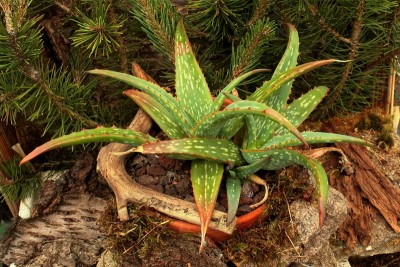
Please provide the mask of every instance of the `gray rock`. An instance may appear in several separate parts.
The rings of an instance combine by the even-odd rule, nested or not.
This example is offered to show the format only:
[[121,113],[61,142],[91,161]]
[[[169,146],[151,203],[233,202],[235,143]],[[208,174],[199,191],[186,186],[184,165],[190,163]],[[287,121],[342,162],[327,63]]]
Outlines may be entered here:
[[299,238],[293,242],[294,248],[281,258],[282,266],[287,266],[291,263],[295,263],[299,266],[315,266],[334,267],[338,266],[335,256],[330,247],[329,240],[346,218],[348,206],[346,200],[342,194],[330,187],[327,205],[327,214],[322,228],[319,227],[319,217],[316,203],[310,203],[303,201],[299,201],[293,202],[290,206],[291,215]]

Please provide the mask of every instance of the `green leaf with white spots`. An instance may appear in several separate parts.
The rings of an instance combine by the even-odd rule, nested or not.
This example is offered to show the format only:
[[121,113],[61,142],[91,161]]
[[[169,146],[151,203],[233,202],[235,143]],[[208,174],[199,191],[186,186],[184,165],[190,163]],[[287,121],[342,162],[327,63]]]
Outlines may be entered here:
[[222,163],[237,165],[239,166],[245,163],[240,151],[239,147],[229,140],[206,138],[185,138],[181,139],[177,139],[153,142],[146,143],[136,148],[134,152],[139,152],[145,154],[162,154],[179,156],[183,156],[189,158],[196,158],[219,162]]
[[279,113],[263,104],[253,101],[243,100],[235,102],[228,106],[225,110],[212,113],[206,116],[193,128],[192,132],[193,132],[192,136],[202,136],[215,137],[215,134],[218,134],[225,121],[232,118],[240,118],[246,115],[252,115],[264,117],[267,120],[271,120],[276,122],[286,128],[300,139],[306,145],[307,145],[305,141],[302,137],[299,131],[284,117]]
[[154,141],[154,138],[146,134],[126,129],[115,128],[111,128],[99,127],[100,128],[93,129],[83,130],[79,132],[75,132],[52,140],[43,144],[36,148],[23,159],[20,164],[24,164],[25,162],[29,161],[34,158],[43,153],[57,148],[81,144],[85,144],[95,142],[115,142],[128,144],[133,146],[137,146],[149,141]]
[[[289,32],[289,39],[288,44],[286,50],[277,67],[271,79],[271,85],[273,81],[279,81],[279,77],[281,77],[281,74],[286,72],[294,68],[297,64],[297,58],[299,54],[299,40],[298,33],[296,29],[292,24],[288,24]],[[292,84],[295,79],[290,79],[273,90],[275,90],[264,100],[266,105],[282,114],[285,109],[291,90]],[[255,139],[253,142],[253,147],[255,146],[259,147],[260,145],[271,137],[274,130],[280,126],[272,121],[266,121],[259,118],[255,118],[257,126],[257,131],[256,136],[260,136],[261,142]],[[262,86],[259,90],[264,90]],[[264,84],[265,86],[268,82]]]
[[[286,106],[286,98],[283,102],[283,95],[280,97],[275,97],[274,93],[280,90],[287,90],[281,86],[285,86],[288,82],[292,82],[294,78],[295,78],[314,69],[324,65],[337,61],[333,59],[324,60],[307,63],[290,69],[273,77],[271,80],[266,82],[251,95],[248,99],[260,102],[266,102],[269,106],[278,108],[281,113]],[[275,124],[271,122],[263,121],[258,118],[257,120],[258,128],[258,132],[257,136],[262,135],[264,137],[258,137],[257,144],[258,147],[263,145],[272,135],[273,133],[279,125]]]
[[113,78],[126,83],[148,94],[159,101],[160,104],[164,106],[168,110],[177,110],[181,112],[176,113],[177,119],[182,128],[186,126],[193,127],[194,123],[190,116],[187,115],[183,110],[181,106],[171,94],[167,93],[164,89],[157,85],[148,81],[139,78],[128,74],[107,70],[94,69],[96,70],[87,71],[92,74],[97,74]]
[[228,225],[233,222],[234,219],[238,209],[241,191],[241,181],[238,179],[229,176],[226,180],[227,197],[228,201],[228,205],[227,222]]
[[242,148],[250,149],[254,149],[256,148],[257,134],[257,129],[256,118],[253,117],[255,116],[246,116],[246,135],[243,143]]
[[[293,68],[297,65],[297,60],[299,53],[299,38],[298,33],[296,29],[293,24],[288,24],[289,30],[289,41],[286,50],[277,67],[271,79],[272,80],[276,79],[279,75]],[[293,79],[283,84],[281,88],[272,93],[268,98],[266,104],[277,111],[281,112],[285,109],[287,101],[288,100],[293,81]]]
[[241,116],[237,117],[233,117],[232,119],[229,119],[220,125],[219,130],[217,137],[227,139],[229,140],[235,136],[242,127],[244,125],[244,121],[243,117],[239,117]]
[[[339,62],[333,59],[329,59],[327,60],[323,60],[306,63],[296,67],[290,69],[284,72],[277,75],[270,80],[266,82],[252,94],[248,99],[260,102],[264,102],[275,92],[281,89],[282,86],[296,78],[308,72],[317,68],[334,62]],[[276,106],[278,104],[272,103],[272,106]]]
[[[218,111],[221,107],[222,104],[226,98],[230,96],[229,93],[231,93],[235,88],[237,86],[246,79],[252,75],[256,74],[257,73],[269,71],[266,69],[257,69],[252,71],[251,71],[244,74],[238,77],[233,80],[224,88],[221,91],[215,99],[211,107],[211,111]],[[237,97],[230,95],[233,97],[234,101],[238,100]]]
[[[363,145],[372,147],[374,145],[362,139],[346,135],[337,134],[333,133],[319,132],[302,132],[301,134],[308,144],[316,144],[339,143],[351,143]],[[258,148],[264,150],[270,149],[290,147],[302,145],[302,144],[294,135],[290,134],[286,134],[284,135],[279,135],[272,138],[266,143],[262,147]]]
[[151,117],[169,138],[181,138],[186,136],[186,132],[187,131],[189,132],[186,125],[186,131],[183,129],[177,119],[176,113],[180,111],[175,110],[173,111],[167,109],[151,96],[143,92],[136,90],[129,90],[124,92],[124,94],[131,98],[139,106]]
[[242,100],[241,98],[235,95],[231,94],[224,93],[224,95],[225,95],[227,99],[232,100],[230,101],[234,102]]
[[310,158],[306,156],[300,152],[295,150],[283,149],[272,149],[263,151],[257,150],[249,151],[251,150],[242,151],[244,158],[250,163],[254,163],[266,156],[270,156],[270,160],[268,164],[263,168],[269,170],[275,170],[283,168],[294,164],[298,164],[303,166],[309,170],[315,178],[317,186],[319,198],[319,222],[321,227],[325,217],[326,205],[328,194],[328,179],[325,171],[322,166],[317,160]]
[[175,87],[176,91],[177,99],[187,113],[194,118],[195,122],[208,113],[213,102],[212,97],[204,76],[197,62],[188,39],[182,21],[179,22],[177,26],[175,37],[175,61],[176,83]]
[[246,165],[235,168],[229,171],[232,173],[232,176],[238,179],[244,179],[251,175],[251,174],[255,173],[260,170],[267,167],[270,161],[270,157],[266,157],[264,158],[259,160],[251,164]]
[[210,222],[216,201],[223,174],[224,170],[223,164],[212,161],[198,159],[192,161],[191,170],[191,178],[193,189],[194,196],[198,212],[200,217],[201,227],[201,244],[200,251],[202,248],[205,243],[205,237],[209,222]]
[[[297,127],[301,125],[309,116],[314,110],[326,95],[328,91],[328,88],[324,86],[316,87],[300,97],[292,102],[287,108],[284,113],[284,116],[290,121]],[[281,134],[287,134],[288,132],[284,129],[281,128],[276,131]]]

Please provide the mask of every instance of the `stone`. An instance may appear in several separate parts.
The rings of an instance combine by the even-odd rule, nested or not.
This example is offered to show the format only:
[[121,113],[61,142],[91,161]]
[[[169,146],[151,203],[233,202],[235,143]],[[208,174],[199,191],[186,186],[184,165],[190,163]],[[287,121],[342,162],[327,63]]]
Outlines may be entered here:
[[157,184],[159,182],[159,178],[155,176],[145,174],[145,175],[140,176],[138,179],[138,183],[145,186]]
[[333,188],[329,188],[329,195],[327,203],[326,216],[323,227],[319,228],[319,219],[317,203],[311,203],[304,201],[295,201],[290,206],[291,214],[298,238],[293,243],[295,249],[289,250],[287,254],[281,258],[282,266],[287,266],[291,263],[304,264],[311,266],[338,267],[337,261],[329,243],[331,237],[336,231],[346,218],[348,209],[347,202],[343,195]]
[[108,250],[105,250],[101,255],[101,256],[96,266],[97,267],[119,267],[119,265],[117,261],[118,257],[117,255]]
[[147,168],[147,172],[149,175],[153,175],[160,176],[166,175],[167,171],[159,165],[148,165]]

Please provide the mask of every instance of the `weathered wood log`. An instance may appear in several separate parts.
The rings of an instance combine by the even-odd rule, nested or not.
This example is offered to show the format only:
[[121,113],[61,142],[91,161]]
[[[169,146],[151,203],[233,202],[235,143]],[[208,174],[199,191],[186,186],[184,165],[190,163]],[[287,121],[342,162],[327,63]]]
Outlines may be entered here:
[[72,192],[63,195],[62,203],[50,214],[32,219],[20,221],[12,231],[9,237],[3,240],[0,245],[0,266],[3,262],[8,265],[14,263],[19,266],[92,266],[97,263],[101,250],[104,245],[104,235],[99,231],[97,223],[106,206],[106,201],[102,199],[83,193]]

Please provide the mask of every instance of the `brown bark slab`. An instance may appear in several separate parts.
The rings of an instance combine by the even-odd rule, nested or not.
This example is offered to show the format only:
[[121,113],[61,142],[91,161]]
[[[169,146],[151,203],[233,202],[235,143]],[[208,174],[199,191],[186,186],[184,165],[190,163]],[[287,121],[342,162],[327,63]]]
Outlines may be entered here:
[[399,217],[400,215],[400,189],[392,184],[392,182],[382,173],[380,169],[369,157],[370,153],[367,148],[358,145],[350,144],[336,144],[336,146],[343,151],[353,164],[354,172],[344,175],[330,174],[330,184],[344,194],[348,201],[350,208],[348,217],[339,230],[339,237],[346,241],[348,247],[353,248],[356,244],[357,240],[364,246],[368,246],[371,236],[370,232],[372,221],[378,213],[382,215],[395,232],[400,233]]

